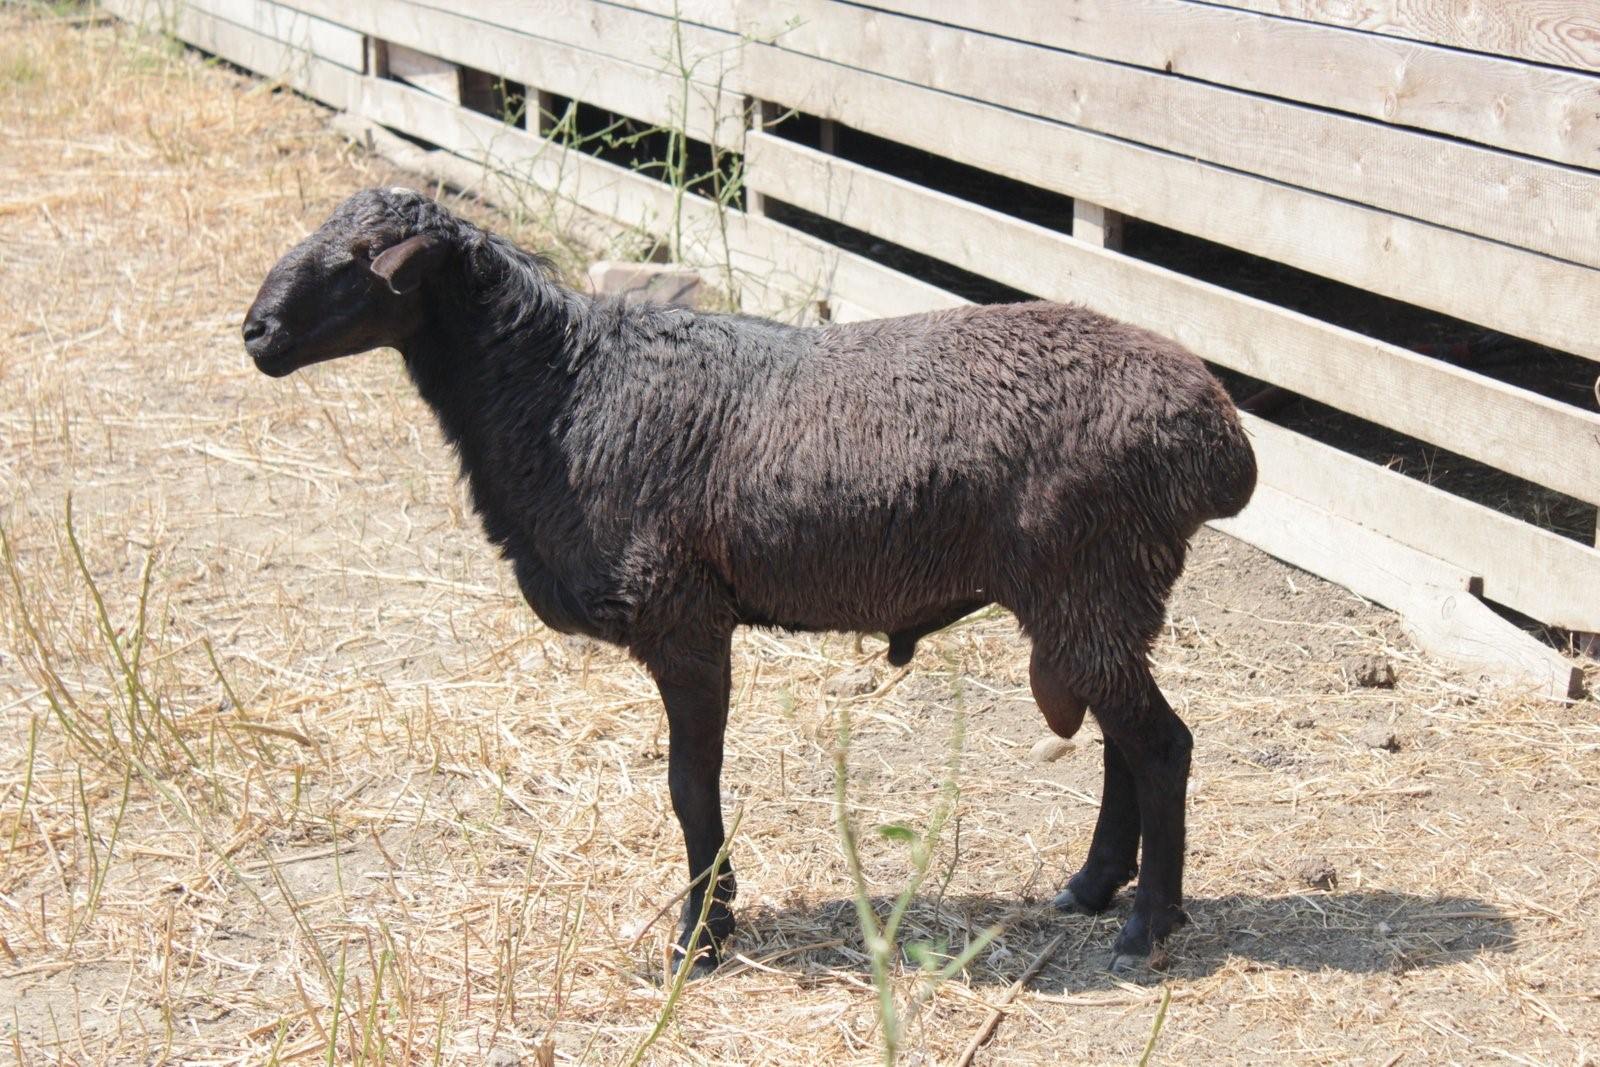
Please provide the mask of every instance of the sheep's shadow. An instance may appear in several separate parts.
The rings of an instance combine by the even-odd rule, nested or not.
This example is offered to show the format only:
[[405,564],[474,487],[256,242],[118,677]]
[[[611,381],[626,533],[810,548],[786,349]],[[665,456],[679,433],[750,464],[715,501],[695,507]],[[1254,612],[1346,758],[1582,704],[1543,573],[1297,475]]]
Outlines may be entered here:
[[[1166,977],[1208,976],[1234,960],[1300,971],[1333,970],[1354,973],[1394,973],[1440,966],[1485,953],[1511,951],[1516,941],[1513,921],[1492,904],[1466,896],[1433,897],[1381,891],[1331,892],[1273,896],[1246,894],[1188,898],[1189,923],[1172,937]],[[982,930],[998,925],[1003,931],[968,967],[969,981],[981,987],[1010,985],[1058,933],[1069,933],[1029,986],[1042,992],[1067,993],[1114,987],[1114,981],[1157,981],[1164,975],[1144,969],[1112,976],[1110,946],[1129,911],[1131,896],[1124,892],[1113,908],[1097,918],[1060,914],[1046,903],[1029,903],[994,895],[918,896],[908,911],[900,941],[960,947]],[[847,898],[791,907],[742,909],[736,954],[757,964],[823,980],[842,973],[864,978],[868,967],[853,900]],[[893,901],[882,897],[872,900],[879,917],[887,915]]]

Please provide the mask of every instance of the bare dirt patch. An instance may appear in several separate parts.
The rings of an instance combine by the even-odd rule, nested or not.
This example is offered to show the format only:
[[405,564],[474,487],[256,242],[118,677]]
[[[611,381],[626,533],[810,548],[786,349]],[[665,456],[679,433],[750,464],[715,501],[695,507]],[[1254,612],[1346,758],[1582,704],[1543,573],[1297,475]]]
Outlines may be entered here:
[[[24,1063],[503,1061],[625,1063],[662,1011],[663,910],[682,886],[680,843],[666,794],[662,716],[647,677],[617,651],[549,634],[531,618],[464,508],[452,460],[391,353],[365,356],[271,383],[247,367],[236,327],[271,261],[352,189],[401,178],[343,145],[316,106],[153,42],[8,10],[0,18],[0,516],[8,547],[0,579],[0,1043]],[[994,923],[1005,929],[963,975],[939,988],[912,1025],[907,1059],[949,1063],[1039,949],[1064,929],[1070,937],[1011,1007],[977,1063],[1136,1063],[1164,991],[1172,1000],[1153,1063],[1592,1063],[1600,1020],[1600,735],[1594,701],[1564,708],[1485,692],[1418,655],[1389,614],[1221,536],[1202,534],[1155,657],[1162,684],[1197,734],[1186,927],[1167,973],[1114,978],[1104,966],[1126,903],[1102,920],[1058,917],[1046,904],[1085,850],[1101,772],[1093,727],[1057,762],[1027,758],[1044,727],[1026,692],[1026,648],[1008,617],[977,618],[927,640],[905,675],[885,665],[881,641],[745,633],[738,639],[727,802],[739,810],[740,959],[689,990],[647,1063],[866,1063],[878,1060],[873,1000],[833,818],[831,755],[841,701],[854,717],[850,796],[858,824],[922,823],[937,796],[955,721],[966,721],[958,812],[907,936],[956,947]],[[890,898],[906,878],[903,846],[865,834],[872,891]],[[1393,688],[1362,685],[1346,663],[1376,656],[1394,668]],[[829,681],[864,668],[874,672],[872,692]],[[483,215],[531,244],[551,240],[509,219]],[[69,493],[83,569],[66,535]]]

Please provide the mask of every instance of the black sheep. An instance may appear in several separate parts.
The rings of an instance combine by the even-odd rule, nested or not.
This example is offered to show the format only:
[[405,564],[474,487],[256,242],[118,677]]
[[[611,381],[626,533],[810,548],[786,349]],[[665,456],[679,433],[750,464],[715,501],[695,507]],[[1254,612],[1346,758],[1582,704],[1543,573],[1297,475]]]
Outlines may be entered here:
[[738,624],[891,634],[891,659],[908,661],[917,638],[991,602],[1013,611],[1032,641],[1031,689],[1052,730],[1071,737],[1090,708],[1105,733],[1103,802],[1087,861],[1055,900],[1064,911],[1101,912],[1144,861],[1131,915],[1114,944],[1117,955],[1145,956],[1181,922],[1184,809],[1192,737],[1154,684],[1147,659],[1191,536],[1203,521],[1236,514],[1252,496],[1255,458],[1228,396],[1199,359],[1169,341],[1082,308],[1042,302],[958,309],[855,324],[802,328],[750,317],[592,299],[557,285],[547,263],[407,189],[357,192],[271,270],[243,325],[247,350],[269,376],[386,345],[395,348],[456,449],[487,534],[511,562],[527,602],[550,627],[624,645],[655,677],[670,724],[669,788],[695,882],[683,906],[683,947],[711,883],[706,967],[734,926],[732,868],[706,876],[724,839],[719,783],[730,688],[730,636]]

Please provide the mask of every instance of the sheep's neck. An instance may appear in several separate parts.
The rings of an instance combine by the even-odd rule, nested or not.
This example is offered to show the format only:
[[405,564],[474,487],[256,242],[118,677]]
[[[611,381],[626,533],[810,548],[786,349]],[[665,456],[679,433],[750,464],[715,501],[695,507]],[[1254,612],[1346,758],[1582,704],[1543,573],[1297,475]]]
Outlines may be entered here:
[[484,415],[498,398],[494,393],[514,382],[522,392],[520,403],[557,403],[566,338],[572,333],[573,311],[561,292],[553,290],[540,296],[545,306],[561,311],[533,316],[507,333],[498,331],[485,315],[481,304],[471,292],[440,292],[429,303],[418,331],[402,348],[408,369],[423,398],[434,410],[449,440],[460,445],[484,428]]
[[[489,537],[502,546],[529,540],[543,507],[527,507],[540,485],[562,484],[561,459],[543,431],[554,424],[565,395],[565,343],[573,322],[570,313],[519,328],[506,336],[481,336],[463,325],[483,318],[453,301],[431,309],[421,330],[403,349],[409,372],[457,453]],[[507,426],[519,431],[506,438]]]

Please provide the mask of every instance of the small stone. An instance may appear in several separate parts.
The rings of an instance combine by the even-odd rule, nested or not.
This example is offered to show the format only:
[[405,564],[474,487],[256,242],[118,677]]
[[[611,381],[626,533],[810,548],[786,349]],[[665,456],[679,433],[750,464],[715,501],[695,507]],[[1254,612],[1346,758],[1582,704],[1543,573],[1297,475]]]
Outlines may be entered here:
[[1342,669],[1351,682],[1358,687],[1391,689],[1395,687],[1397,680],[1397,673],[1393,661],[1381,655],[1348,656],[1342,663]]
[[678,264],[602,261],[592,264],[588,272],[590,284],[597,295],[622,296],[626,302],[668,304],[686,307],[699,307],[707,295],[704,281],[696,271]]
[[1311,888],[1331,891],[1337,888],[1338,880],[1337,869],[1324,857],[1317,856],[1302,863],[1297,873],[1298,879],[1305,885]]
[[1395,753],[1400,751],[1402,747],[1401,740],[1392,727],[1380,722],[1374,722],[1368,724],[1359,731],[1356,737],[1357,742],[1367,748]]
[[878,685],[877,675],[869,668],[864,667],[841,673],[827,680],[823,685],[823,691],[826,695],[839,698],[865,695],[874,691]]
[[1028,755],[1028,761],[1035,763],[1050,763],[1061,759],[1077,747],[1074,741],[1056,736],[1048,735],[1042,737],[1031,746]]

